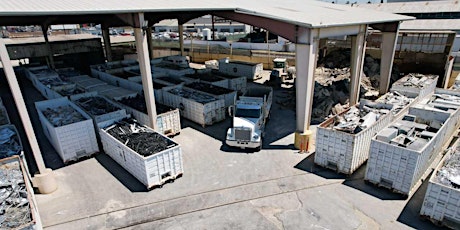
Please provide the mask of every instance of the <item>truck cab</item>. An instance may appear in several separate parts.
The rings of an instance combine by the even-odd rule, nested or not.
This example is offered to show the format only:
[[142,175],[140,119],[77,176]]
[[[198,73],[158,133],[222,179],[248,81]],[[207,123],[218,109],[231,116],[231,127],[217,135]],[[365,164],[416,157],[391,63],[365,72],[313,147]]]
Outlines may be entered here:
[[249,89],[247,95],[239,97],[234,106],[229,107],[229,112],[233,119],[233,126],[227,130],[226,144],[235,147],[239,147],[243,149],[248,148],[252,148],[260,150],[262,146],[262,138],[264,134],[266,122],[269,116],[272,98],[272,90],[269,86],[264,88],[254,89]]

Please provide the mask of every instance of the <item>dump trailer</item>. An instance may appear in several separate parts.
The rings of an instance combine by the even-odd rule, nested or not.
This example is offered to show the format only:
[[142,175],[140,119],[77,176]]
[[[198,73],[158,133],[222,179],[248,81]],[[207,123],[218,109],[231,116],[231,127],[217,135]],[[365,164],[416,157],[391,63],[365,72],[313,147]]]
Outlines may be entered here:
[[260,150],[262,146],[262,140],[264,133],[265,125],[270,115],[270,111],[272,103],[273,91],[272,87],[254,87],[248,89],[244,95],[239,97],[234,106],[229,106],[229,113],[232,118],[233,116],[233,126],[227,130],[226,144],[230,146],[243,148],[253,148]]

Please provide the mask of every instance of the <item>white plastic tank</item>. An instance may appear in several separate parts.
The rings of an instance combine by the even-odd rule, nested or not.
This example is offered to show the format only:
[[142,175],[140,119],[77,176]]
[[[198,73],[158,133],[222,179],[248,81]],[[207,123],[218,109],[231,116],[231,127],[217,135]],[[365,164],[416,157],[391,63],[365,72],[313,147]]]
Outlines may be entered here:
[[203,34],[203,40],[209,40],[207,41],[211,40],[211,30],[208,28],[204,28],[202,32]]

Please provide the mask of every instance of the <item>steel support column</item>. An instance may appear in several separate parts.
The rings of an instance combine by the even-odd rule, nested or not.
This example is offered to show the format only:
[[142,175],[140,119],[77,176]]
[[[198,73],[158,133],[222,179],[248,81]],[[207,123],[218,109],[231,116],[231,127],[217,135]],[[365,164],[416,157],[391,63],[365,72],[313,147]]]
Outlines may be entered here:
[[157,127],[156,120],[157,118],[155,101],[153,89],[153,83],[150,62],[147,43],[148,43],[146,36],[145,31],[143,31],[143,25],[147,25],[146,21],[144,21],[144,17],[143,13],[139,13],[138,16],[140,28],[134,28],[134,32],[137,52],[140,69],[145,100],[151,128],[156,129]]
[[452,48],[453,50],[453,45],[456,35],[456,33],[450,33],[452,34],[448,34],[447,42],[446,43],[445,52],[447,56],[447,58],[445,68],[445,72],[443,86],[444,89],[447,89],[449,84],[450,79],[455,58],[456,57],[451,56]]
[[179,35],[180,51],[180,55],[183,56],[184,56],[184,45],[183,30],[183,24],[181,24],[178,26],[179,30]]
[[110,62],[114,59],[112,59],[112,54],[111,45],[109,29],[107,26],[103,26],[102,29],[102,31],[104,46],[106,58],[107,61]]
[[380,72],[379,93],[383,94],[387,93],[389,88],[391,77],[392,69],[397,41],[397,37],[399,32],[399,25],[398,28],[395,32],[382,32],[381,56]]
[[316,67],[318,44],[319,44],[318,31],[304,28],[299,28],[298,35],[298,40],[296,44],[296,86],[296,132],[303,133],[310,129],[310,124],[312,111],[314,87],[315,85],[314,75]]
[[350,100],[349,102],[350,106],[354,105],[358,103],[360,91],[360,83],[362,74],[364,57],[366,48],[366,41],[367,25],[361,25],[360,27],[359,34],[351,36],[351,63],[350,70],[351,74],[350,79],[351,82],[350,87]]
[[38,187],[39,191],[44,194],[53,192],[57,189],[57,185],[53,174],[50,168],[46,168],[38,143],[25,103],[14,71],[4,42],[0,38],[0,60],[2,64],[4,72],[13,96],[14,101],[20,116],[20,118],[23,124],[25,132],[31,147],[33,156],[39,171],[39,173],[35,175],[34,186]]
[[48,25],[43,25],[41,26],[43,35],[45,40],[45,42],[47,49],[48,53],[49,67],[53,69],[55,68],[53,53],[51,46],[49,42],[48,33]]
[[149,53],[148,51],[150,58],[150,60],[154,58],[153,50],[153,46],[152,27],[149,26],[146,30],[147,39],[148,49]]

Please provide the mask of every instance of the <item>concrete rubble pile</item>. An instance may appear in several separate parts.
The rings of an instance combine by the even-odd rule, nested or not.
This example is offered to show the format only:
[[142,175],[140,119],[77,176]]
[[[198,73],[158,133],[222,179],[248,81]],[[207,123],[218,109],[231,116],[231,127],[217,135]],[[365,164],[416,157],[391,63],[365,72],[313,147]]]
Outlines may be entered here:
[[208,103],[216,100],[216,98],[208,95],[206,95],[197,91],[193,91],[185,89],[175,88],[177,89],[172,89],[167,92],[169,92],[176,95],[181,96],[181,97],[193,100],[202,104],[206,104]]
[[11,163],[0,166],[0,229],[4,230],[21,228],[19,227],[29,224],[32,220],[31,211],[28,199],[28,194],[23,175],[18,162],[14,163]]
[[105,131],[131,149],[143,156],[146,157],[173,147],[178,145],[165,137],[145,127],[140,125],[134,121],[125,119],[110,126],[105,129]]
[[376,109],[368,107],[364,107],[360,110],[355,106],[350,108],[350,110],[343,114],[336,117],[334,121],[330,127],[337,130],[349,133],[356,134],[369,127],[375,123],[381,116],[390,112],[389,110],[381,109]]
[[101,115],[120,110],[120,109],[111,104],[107,101],[104,99],[100,97],[85,97],[74,101],[86,111],[91,114],[96,116]]
[[7,126],[0,128],[0,159],[8,157],[19,154],[22,149],[22,147],[19,141],[19,138],[15,130],[14,130]]
[[43,111],[44,116],[47,118],[54,127],[58,127],[78,122],[85,120],[85,119],[82,115],[69,105],[65,105],[67,106],[60,106],[54,109],[48,108],[47,109]]
[[439,170],[434,178],[435,181],[446,186],[452,187],[458,189],[460,189],[460,148],[457,147],[457,148],[454,153],[450,156],[450,158],[445,160],[443,167]]
[[393,105],[391,112],[392,114],[396,114],[398,113],[414,100],[414,99],[409,98],[395,91],[396,92],[389,92],[384,95],[376,100],[374,101],[377,103],[389,104]]
[[425,75],[417,73],[411,73],[407,75],[397,83],[399,84],[407,87],[420,88],[424,87],[426,84],[427,80],[431,79],[435,77],[435,75]]

